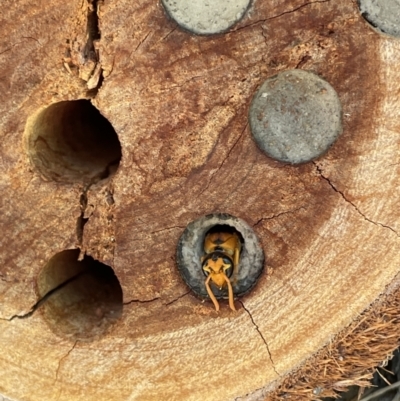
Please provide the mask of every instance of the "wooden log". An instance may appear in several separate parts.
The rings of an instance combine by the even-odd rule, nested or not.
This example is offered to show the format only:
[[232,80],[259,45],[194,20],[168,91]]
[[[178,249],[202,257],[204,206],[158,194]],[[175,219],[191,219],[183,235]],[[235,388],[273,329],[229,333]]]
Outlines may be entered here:
[[[19,400],[229,400],[264,389],[266,394],[329,342],[386,291],[398,272],[399,259],[398,184],[399,174],[398,105],[400,42],[377,34],[362,18],[355,3],[343,0],[306,2],[298,0],[255,1],[243,19],[227,33],[214,36],[194,36],[176,26],[156,1],[36,1],[20,0],[3,5],[0,17],[0,159],[2,175],[0,263],[0,393]],[[297,166],[285,165],[265,157],[252,139],[248,123],[248,110],[253,94],[265,79],[281,71],[299,68],[312,71],[327,80],[339,94],[343,109],[343,133],[329,151],[318,160]],[[238,312],[232,312],[222,300],[220,313],[191,293],[179,275],[175,259],[177,241],[187,225],[198,217],[219,211],[244,219],[258,235],[265,254],[265,270],[254,290],[236,301]],[[54,103],[87,99],[110,122],[121,144],[122,160],[96,159],[101,167],[97,171],[85,158],[92,148],[79,140],[91,126],[78,112],[61,110],[40,121],[41,112]],[[100,277],[93,272],[111,267],[121,286],[109,284],[110,269]],[[73,151],[81,146],[81,167],[75,167]],[[64,131],[76,133],[59,148]]]

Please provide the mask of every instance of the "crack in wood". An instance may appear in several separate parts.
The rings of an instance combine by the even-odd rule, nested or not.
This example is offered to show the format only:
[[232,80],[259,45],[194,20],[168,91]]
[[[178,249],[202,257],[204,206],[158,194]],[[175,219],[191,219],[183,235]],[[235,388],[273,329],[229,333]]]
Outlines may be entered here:
[[20,37],[25,40],[22,40],[17,42],[2,50],[0,50],[0,55],[7,52],[11,50],[16,46],[22,43],[26,40],[31,40],[36,41],[42,48],[42,46],[38,39],[31,37]]
[[254,227],[258,225],[265,220],[271,220],[275,218],[279,217],[283,215],[290,214],[294,213],[302,209],[307,211],[307,207],[303,206],[302,206],[295,209],[293,209],[281,212],[278,213],[268,217],[263,217],[256,222],[253,226]]
[[363,217],[363,219],[377,226],[388,229],[394,233],[397,237],[400,237],[400,236],[396,230],[389,226],[379,222],[377,222],[369,218],[351,201],[345,196],[345,194],[336,187],[329,178],[324,175],[322,170],[320,166],[318,166],[316,162],[311,162],[315,165],[317,174],[321,176],[330,186],[330,187],[342,197],[344,201],[351,205],[356,211],[359,215]]
[[33,37],[27,36],[22,36],[22,39],[32,40],[36,42],[41,46],[42,46],[39,40]]
[[50,297],[63,288],[83,275],[87,273],[86,271],[83,271],[63,282],[53,289],[49,291],[33,305],[29,311],[19,314],[15,314],[8,318],[0,318],[0,320],[6,321],[10,322],[15,319],[25,319],[31,317]]
[[161,232],[168,231],[176,229],[184,229],[187,227],[183,226],[172,226],[170,227],[164,228],[150,232],[150,234],[156,234]]
[[278,15],[267,18],[266,20],[271,20],[279,18],[284,15],[290,14],[295,12],[305,7],[307,7],[314,4],[321,3],[326,3],[332,1],[330,0],[315,0],[317,1],[308,2],[301,5],[291,10],[286,11],[279,14]]
[[[68,357],[75,348],[78,342],[78,340],[76,340],[73,345],[72,347],[64,356],[60,358],[56,372],[56,376],[53,385],[54,386],[58,380],[58,374],[61,367],[62,362]],[[58,401],[60,399],[62,392],[62,388],[60,388],[60,390],[56,400]]]
[[123,303],[124,306],[129,305],[133,303],[140,303],[138,304],[145,303],[151,303],[161,299],[161,297],[156,297],[148,300],[134,299],[133,299]]
[[159,40],[159,42],[166,40],[178,27],[179,26],[175,26],[171,31]]
[[153,31],[149,31],[139,43],[133,52],[134,53],[138,51],[138,50],[147,39],[151,33]]
[[212,173],[210,178],[205,188],[200,192],[199,196],[200,198],[209,187],[214,177],[221,169],[238,143],[243,136],[249,124],[248,122],[247,122],[244,128],[232,146],[229,150],[227,154],[215,171]]
[[99,59],[98,54],[95,47],[95,41],[100,39],[101,35],[99,26],[98,9],[98,0],[88,0],[87,16],[86,31],[86,42],[82,50],[82,54],[85,60],[92,60],[98,63]]
[[[111,175],[115,165],[119,162],[119,159],[111,162],[105,167],[103,171],[99,173],[94,177],[93,177],[87,185],[83,187],[79,199],[80,206],[81,212],[77,219],[76,228],[76,233],[78,244],[82,248],[84,237],[84,228],[89,220],[90,216],[85,217],[88,205],[88,193],[92,185],[94,185],[100,181],[107,178]],[[111,207],[115,202],[113,195],[113,192],[109,189],[107,189],[106,194],[106,200],[107,204]],[[94,207],[93,204],[89,206]]]
[[173,89],[180,88],[184,87],[186,84],[191,82],[194,81],[204,78],[204,76],[200,75],[201,76],[197,76],[191,77],[192,78],[186,80],[181,83],[177,83],[176,85],[167,86],[163,88],[162,88],[158,91],[151,91],[155,94],[159,94]]
[[246,307],[243,302],[239,300],[238,302],[240,303],[250,318],[251,321],[256,330],[264,343],[266,347],[269,357],[273,369],[277,376],[281,377],[277,370],[270,351],[268,343],[265,338],[258,326],[255,322],[253,317],[251,313]]
[[65,355],[63,355],[60,359],[58,363],[58,366],[55,373],[55,379],[53,385],[55,385],[58,380],[58,377],[59,373],[62,363],[71,353],[75,348],[78,342],[78,340],[76,340],[72,346]]
[[81,210],[81,212],[77,219],[76,228],[76,232],[77,240],[79,245],[82,246],[83,242],[83,240],[84,228],[89,219],[89,218],[84,218],[87,207],[88,201],[87,192],[89,189],[89,187],[85,187],[87,188],[83,188],[82,192],[80,195],[79,201]]
[[[148,300],[134,299],[128,301],[123,303],[124,306],[129,305],[133,303],[137,303],[142,304],[151,303],[159,300],[162,298],[159,296]],[[191,291],[189,290],[171,301],[170,301],[163,306],[168,306],[176,302],[180,299],[184,297],[190,293]]]
[[[281,17],[285,15],[293,13],[303,8],[314,4],[321,3],[327,3],[333,0],[315,0],[317,1],[308,2],[301,5],[295,8],[270,17],[265,19],[255,21],[247,25],[238,28],[226,34],[230,34],[238,32],[244,29],[246,29],[266,22],[267,21],[273,20]],[[264,38],[266,37],[263,34]]]
[[190,293],[191,292],[190,290],[188,291],[176,298],[169,302],[165,304],[165,306],[169,306],[174,303],[176,302]]
[[92,97],[96,96],[104,80],[103,71],[100,60],[100,56],[98,48],[96,45],[101,38],[101,33],[99,23],[99,17],[98,13],[99,9],[99,0],[87,0],[87,9],[86,42],[82,49],[82,53],[84,64],[93,62],[95,66],[87,82],[87,85],[89,89],[88,94]]

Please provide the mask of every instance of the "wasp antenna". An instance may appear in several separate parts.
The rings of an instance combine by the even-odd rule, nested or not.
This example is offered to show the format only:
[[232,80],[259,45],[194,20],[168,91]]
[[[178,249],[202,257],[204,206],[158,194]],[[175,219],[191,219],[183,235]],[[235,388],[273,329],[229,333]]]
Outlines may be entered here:
[[224,272],[223,275],[228,287],[229,300],[229,304],[230,308],[234,311],[236,311],[236,309],[234,303],[234,299],[232,286],[230,281],[228,277],[227,277]]
[[209,287],[209,282],[211,278],[211,275],[209,275],[205,281],[205,284],[207,292],[214,305],[217,312],[218,312],[220,308],[217,300],[211,290],[210,285]]

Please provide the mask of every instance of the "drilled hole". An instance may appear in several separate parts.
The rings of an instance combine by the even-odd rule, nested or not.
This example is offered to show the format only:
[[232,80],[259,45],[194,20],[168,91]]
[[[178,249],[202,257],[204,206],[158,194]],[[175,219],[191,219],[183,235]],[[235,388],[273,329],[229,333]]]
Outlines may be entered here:
[[79,100],[75,101],[64,101],[53,104],[38,112],[27,121],[24,137],[27,152],[31,162],[42,175],[49,179],[61,182],[72,183],[93,183],[110,176],[117,170],[121,157],[121,146],[117,135],[109,121],[87,100]]
[[83,260],[78,262],[79,250],[66,250],[57,254],[50,259],[39,275],[37,283],[39,296],[46,298],[41,309],[44,317],[49,326],[55,333],[72,339],[91,340],[105,333],[121,316],[123,304],[122,290],[118,280],[112,268],[86,255]]
[[358,0],[358,4],[362,15],[370,24],[374,28],[378,31],[394,37],[400,37],[400,4],[398,0],[387,0],[383,1],[369,0]]
[[[241,249],[237,275],[236,277],[231,276],[231,280],[234,296],[241,296],[250,291],[256,283],[263,269],[264,263],[264,254],[257,236],[249,225],[241,219],[227,214],[220,213],[204,216],[192,222],[188,225],[180,238],[177,248],[177,263],[179,272],[188,286],[193,290],[195,294],[202,298],[209,298],[205,285],[205,276],[202,267],[201,259],[205,254],[205,239],[207,234],[220,232],[235,233],[237,234],[241,244]],[[219,289],[214,286],[213,292],[217,299],[227,298],[228,294],[227,288]]]

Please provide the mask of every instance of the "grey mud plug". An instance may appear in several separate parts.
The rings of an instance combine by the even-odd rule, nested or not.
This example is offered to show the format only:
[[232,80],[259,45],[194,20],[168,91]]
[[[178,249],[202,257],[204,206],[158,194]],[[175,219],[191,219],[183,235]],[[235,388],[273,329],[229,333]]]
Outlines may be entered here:
[[301,70],[289,70],[267,79],[261,86],[255,95],[250,106],[249,119],[252,134],[259,148],[269,156],[279,161],[294,164],[304,163],[319,157],[328,150],[342,132],[342,112],[341,103],[336,92],[329,83],[313,73]]
[[250,0],[162,0],[162,3],[169,16],[185,29],[199,35],[208,35],[221,33],[226,31],[243,17],[251,2]]
[[396,37],[400,37],[400,2],[396,0],[358,0],[358,4],[362,15],[374,28],[383,33]]

